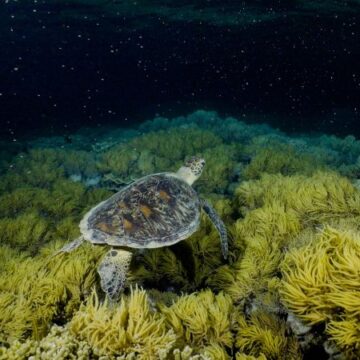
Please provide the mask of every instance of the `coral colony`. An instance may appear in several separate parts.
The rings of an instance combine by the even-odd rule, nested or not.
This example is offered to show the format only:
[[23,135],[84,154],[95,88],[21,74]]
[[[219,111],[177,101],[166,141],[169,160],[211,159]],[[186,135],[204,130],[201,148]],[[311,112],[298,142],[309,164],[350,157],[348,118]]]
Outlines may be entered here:
[[[360,193],[358,189],[360,170],[360,142],[350,136],[344,139],[331,136],[289,136],[268,126],[250,125],[232,118],[221,118],[214,112],[198,111],[190,115],[173,119],[157,118],[132,129],[108,129],[95,139],[90,129],[71,134],[72,142],[58,137],[37,139],[22,145],[22,149],[2,148],[0,192],[0,359],[157,359],[192,360],[218,359],[254,360],[279,359],[295,360],[313,352],[334,359],[360,359]],[[229,258],[224,260],[221,253],[218,232],[204,215],[199,230],[179,245],[134,252],[125,288],[117,302],[110,302],[101,290],[96,270],[108,248],[87,243],[70,253],[52,256],[64,245],[79,236],[78,223],[87,211],[133,180],[155,172],[176,171],[187,156],[200,155],[207,161],[204,172],[193,188],[210,202],[226,225],[229,236]]]

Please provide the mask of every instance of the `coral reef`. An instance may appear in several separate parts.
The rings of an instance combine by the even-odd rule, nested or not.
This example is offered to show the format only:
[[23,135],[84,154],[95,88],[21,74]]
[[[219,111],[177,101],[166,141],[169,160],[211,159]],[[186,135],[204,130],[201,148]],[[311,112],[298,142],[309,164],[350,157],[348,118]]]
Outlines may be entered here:
[[[74,337],[89,343],[96,356],[115,355],[127,358],[132,354],[138,359],[166,359],[177,353],[186,352],[186,348],[190,347],[193,352],[212,358],[228,358],[224,349],[232,347],[232,335],[230,325],[230,318],[232,306],[231,298],[222,294],[214,295],[210,290],[180,297],[169,307],[160,301],[155,304],[155,310],[151,306],[149,296],[145,291],[136,288],[131,291],[129,296],[123,297],[117,307],[109,307],[106,301],[102,304],[94,292],[85,305],[83,305],[70,322],[70,331]],[[184,353],[180,358],[186,358]]]
[[157,313],[151,311],[150,305],[144,290],[134,290],[128,298],[122,297],[120,304],[110,309],[106,301],[100,304],[96,294],[94,293],[84,306],[77,312],[71,321],[70,326],[71,333],[80,338],[87,341],[94,350],[98,356],[107,355],[128,355],[134,352],[139,359],[143,359],[160,358],[161,354],[167,354],[172,348],[176,340],[176,336],[171,329],[167,329],[164,317]]
[[[71,141],[60,138],[44,138],[11,148],[1,147],[0,178],[0,359],[135,359],[204,360],[221,359],[306,359],[313,349],[333,359],[358,359],[360,355],[360,311],[358,299],[360,295],[360,193],[358,187],[360,171],[360,142],[350,136],[342,140],[333,136],[309,137],[291,137],[265,125],[250,125],[231,117],[223,119],[214,112],[198,111],[192,114],[171,119],[159,118],[144,123],[137,129],[104,129],[97,135],[94,129],[84,129],[71,136]],[[230,238],[228,263],[223,260],[217,232],[206,216],[202,216],[200,229],[186,240],[171,247],[134,251],[127,286],[119,302],[111,304],[99,290],[99,280],[96,269],[107,249],[87,243],[72,253],[52,256],[59,248],[79,235],[78,222],[87,210],[112,194],[109,188],[120,188],[140,176],[156,172],[176,170],[187,156],[202,154],[207,163],[204,173],[195,186],[200,195],[210,201],[226,224]]]

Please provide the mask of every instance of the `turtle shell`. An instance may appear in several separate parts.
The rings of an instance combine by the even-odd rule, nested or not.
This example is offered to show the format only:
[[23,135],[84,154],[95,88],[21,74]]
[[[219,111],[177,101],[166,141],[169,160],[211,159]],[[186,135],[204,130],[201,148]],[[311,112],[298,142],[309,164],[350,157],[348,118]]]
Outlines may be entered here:
[[144,177],[132,183],[92,209],[86,214],[80,224],[80,229],[85,239],[93,243],[117,246],[126,246],[136,248],[153,248],[171,245],[188,237],[198,228],[200,220],[200,205],[198,195],[191,186],[171,173],[161,173]]

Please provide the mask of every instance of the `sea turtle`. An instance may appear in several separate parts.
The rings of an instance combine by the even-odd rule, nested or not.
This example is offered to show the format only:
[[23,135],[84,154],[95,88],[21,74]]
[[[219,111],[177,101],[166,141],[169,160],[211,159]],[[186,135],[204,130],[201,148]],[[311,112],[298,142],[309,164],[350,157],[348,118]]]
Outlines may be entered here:
[[199,178],[205,165],[205,160],[198,157],[192,157],[175,173],[168,172],[152,174],[136,180],[90,210],[83,218],[80,223],[81,236],[74,241],[64,246],[59,252],[69,252],[81,245],[83,241],[88,241],[94,244],[106,244],[111,246],[98,268],[102,289],[112,299],[117,299],[124,285],[131,257],[131,252],[122,248],[155,248],[172,245],[187,238],[198,229],[200,222],[200,210],[203,209],[219,232],[223,257],[227,258],[228,253],[227,232],[224,224],[213,208],[206,200],[200,199],[191,185]]

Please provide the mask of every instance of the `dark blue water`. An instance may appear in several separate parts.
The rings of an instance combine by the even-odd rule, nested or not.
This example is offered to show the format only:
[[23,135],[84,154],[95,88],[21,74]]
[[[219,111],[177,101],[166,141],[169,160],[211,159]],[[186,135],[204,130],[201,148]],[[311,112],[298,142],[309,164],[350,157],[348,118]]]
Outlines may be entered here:
[[50,133],[65,134],[83,126],[135,124],[158,115],[173,116],[186,113],[200,108],[217,111],[221,114],[264,121],[287,132],[310,131],[360,135],[359,119],[360,79],[360,5],[358,1],[218,1],[61,1],[23,1],[3,0],[0,5],[0,103],[1,135],[7,137],[19,137],[25,134]]

